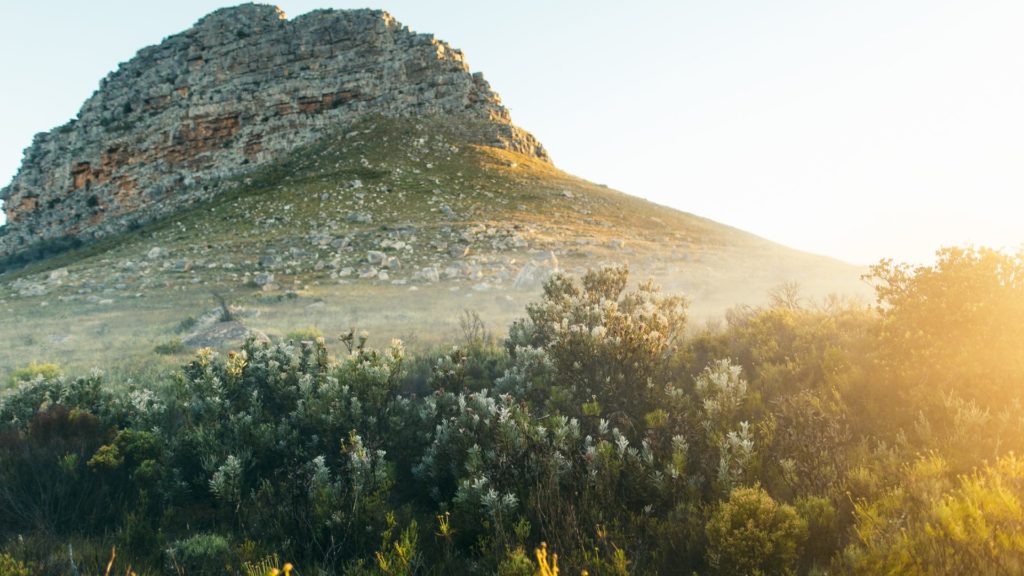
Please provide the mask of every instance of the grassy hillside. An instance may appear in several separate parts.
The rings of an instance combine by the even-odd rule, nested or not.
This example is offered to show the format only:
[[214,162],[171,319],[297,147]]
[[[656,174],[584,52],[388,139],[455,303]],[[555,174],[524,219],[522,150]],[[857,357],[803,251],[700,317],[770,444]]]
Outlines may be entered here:
[[[283,338],[297,328],[309,327],[330,336],[352,329],[367,330],[378,344],[397,336],[414,348],[436,345],[458,332],[461,311],[476,310],[499,332],[539,293],[541,282],[556,269],[575,273],[606,264],[628,264],[637,279],[652,277],[668,291],[687,294],[694,317],[713,317],[734,304],[762,302],[769,290],[784,282],[798,282],[807,296],[820,297],[832,292],[863,295],[858,269],[833,260],[797,252],[712,221],[670,209],[567,175],[549,164],[498,148],[466,144],[480,141],[476,125],[435,119],[373,119],[341,133],[326,134],[320,144],[297,150],[289,160],[233,181],[232,193],[116,239],[0,275],[0,376],[33,360],[54,361],[71,368],[120,367],[124,377],[165,369],[150,353],[159,345],[167,367],[176,366],[197,345],[230,346],[251,330],[271,338]],[[220,301],[234,312],[233,324],[220,323]]]

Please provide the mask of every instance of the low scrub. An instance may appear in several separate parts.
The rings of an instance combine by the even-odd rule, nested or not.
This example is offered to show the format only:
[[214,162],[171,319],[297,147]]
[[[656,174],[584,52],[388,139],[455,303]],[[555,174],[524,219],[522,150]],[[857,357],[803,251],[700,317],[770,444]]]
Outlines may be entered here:
[[[19,385],[0,402],[0,535],[4,573],[21,574],[29,563],[71,557],[59,542],[88,542],[93,551],[116,547],[117,569],[180,574],[244,573],[459,574],[626,574],[1017,573],[1024,553],[1012,535],[1024,531],[1021,462],[1009,453],[1024,449],[1023,410],[1001,386],[998,404],[985,402],[991,387],[1024,380],[1015,363],[959,367],[955,382],[934,371],[929,349],[946,350],[939,336],[907,340],[939,293],[945,308],[973,321],[941,323],[944,333],[979,348],[1024,349],[1016,315],[1020,275],[1002,276],[1016,260],[990,267],[989,253],[957,253],[926,270],[877,269],[881,305],[877,310],[838,303],[812,309],[791,298],[766,308],[736,309],[721,328],[686,331],[686,301],[644,283],[630,290],[625,269],[594,271],[579,279],[555,276],[503,344],[494,342],[478,317],[467,313],[461,345],[412,359],[399,341],[377,350],[355,334],[343,335],[344,355],[332,357],[318,331],[296,331],[277,344],[250,342],[228,355],[200,349],[169,384],[158,387],[130,387],[113,393],[99,376],[71,378],[38,366],[19,373]],[[989,272],[988,303],[1005,307],[1005,315],[952,306],[964,275],[981,283]],[[891,346],[895,339],[906,353],[901,363]]]

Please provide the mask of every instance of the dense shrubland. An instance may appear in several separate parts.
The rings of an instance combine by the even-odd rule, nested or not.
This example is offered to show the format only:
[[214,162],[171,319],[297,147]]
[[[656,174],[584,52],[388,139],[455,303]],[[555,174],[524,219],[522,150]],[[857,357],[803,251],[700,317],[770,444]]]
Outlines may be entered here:
[[115,545],[119,570],[179,574],[261,573],[287,559],[303,574],[536,574],[557,565],[563,573],[616,574],[1015,574],[1024,572],[1024,465],[1024,411],[1019,402],[1024,375],[1024,270],[1021,257],[980,249],[948,249],[931,266],[912,268],[883,261],[869,273],[879,296],[875,307],[835,299],[810,307],[786,286],[765,307],[733,309],[719,326],[687,327],[685,301],[646,284],[628,290],[625,269],[604,269],[577,279],[554,277],[502,344],[494,341],[474,314],[464,317],[465,341],[445,352],[411,359],[398,341],[379,351],[355,334],[346,334],[347,356],[330,358],[320,335],[305,330],[283,345],[249,343],[225,357],[204,349],[171,381],[113,393],[99,375],[65,378],[54,365],[20,371],[0,404],[0,573],[103,573]]

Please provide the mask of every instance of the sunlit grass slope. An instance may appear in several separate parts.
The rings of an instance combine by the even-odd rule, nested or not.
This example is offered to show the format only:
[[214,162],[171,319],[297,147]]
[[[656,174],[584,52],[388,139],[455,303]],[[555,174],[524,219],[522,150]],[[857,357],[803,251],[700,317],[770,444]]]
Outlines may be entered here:
[[[785,282],[797,282],[808,297],[821,297],[830,292],[863,295],[859,269],[834,260],[794,251],[707,219],[669,209],[566,174],[547,163],[496,147],[479,145],[483,127],[464,120],[376,118],[340,132],[327,132],[319,144],[297,150],[288,160],[232,181],[232,190],[214,200],[128,234],[0,276],[0,376],[33,360],[57,362],[69,368],[105,367],[125,376],[177,366],[191,343],[204,342],[202,328],[217,321],[219,300],[237,308],[237,324],[275,339],[297,328],[314,327],[329,337],[353,328],[367,330],[378,344],[396,336],[415,349],[450,342],[459,329],[458,315],[465,309],[478,311],[498,334],[539,293],[540,281],[555,270],[574,273],[606,264],[628,263],[636,279],[652,277],[667,290],[687,294],[694,317],[714,317],[733,304],[762,302],[769,290]],[[234,345],[231,335],[206,337],[220,348]],[[153,361],[156,345],[165,353]]]

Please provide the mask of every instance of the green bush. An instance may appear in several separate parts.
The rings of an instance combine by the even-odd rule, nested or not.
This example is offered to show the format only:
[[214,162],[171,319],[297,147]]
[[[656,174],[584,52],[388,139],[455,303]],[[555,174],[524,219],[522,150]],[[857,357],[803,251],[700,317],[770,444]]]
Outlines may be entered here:
[[54,363],[38,363],[33,361],[28,365],[17,369],[9,376],[9,385],[14,386],[19,383],[32,381],[38,378],[49,380],[59,377],[62,373],[60,366]]
[[806,538],[807,525],[792,506],[777,503],[760,487],[734,489],[727,500],[719,504],[707,524],[707,559],[713,573],[726,575],[741,574],[760,576],[795,574],[801,547]]
[[534,576],[536,572],[536,568],[533,562],[527,555],[523,548],[519,547],[507,553],[507,555],[501,562],[498,567],[498,576]]
[[506,345],[515,362],[524,353],[529,363],[532,350],[542,350],[557,374],[557,380],[547,385],[530,376],[520,387],[535,389],[530,396],[538,402],[546,401],[562,392],[571,396],[570,406],[554,405],[550,408],[565,410],[574,409],[597,396],[606,410],[626,427],[641,426],[645,414],[662,407],[660,395],[668,381],[669,360],[674,347],[683,334],[686,318],[686,301],[683,297],[664,295],[649,281],[627,293],[628,270],[623,267],[588,272],[579,280],[557,275],[545,284],[543,300],[527,306],[527,318],[513,323]]
[[795,507],[798,514],[807,523],[807,538],[803,551],[800,573],[806,573],[816,566],[821,569],[828,568],[828,560],[834,551],[838,549],[840,541],[841,529],[839,514],[832,502],[825,498],[817,496],[807,496],[796,500]]
[[197,325],[198,321],[194,316],[188,316],[180,321],[178,325],[175,328],[175,332],[181,334],[189,331]]
[[168,556],[175,573],[187,575],[198,575],[231,573],[231,566],[233,562],[233,555],[228,539],[219,534],[211,533],[200,533],[182,540],[176,541],[168,551]]
[[173,338],[169,340],[158,344],[154,348],[155,353],[163,355],[173,355],[182,353],[186,351],[186,347],[179,338]]
[[900,483],[873,499],[860,501],[855,508],[855,539],[843,555],[844,569],[854,574],[1019,574],[1024,567],[1024,465],[1024,459],[1011,455],[1001,458],[994,464],[955,479],[949,477],[947,464],[940,456],[925,456],[904,467]]
[[24,563],[17,560],[7,553],[0,553],[0,576],[30,576],[31,570]]
[[290,342],[299,343],[304,341],[313,342],[324,337],[322,331],[315,327],[311,326],[300,329],[294,330],[286,334],[283,339],[286,342]]

